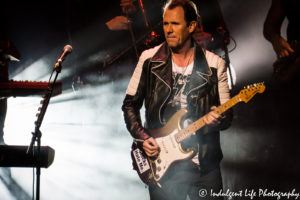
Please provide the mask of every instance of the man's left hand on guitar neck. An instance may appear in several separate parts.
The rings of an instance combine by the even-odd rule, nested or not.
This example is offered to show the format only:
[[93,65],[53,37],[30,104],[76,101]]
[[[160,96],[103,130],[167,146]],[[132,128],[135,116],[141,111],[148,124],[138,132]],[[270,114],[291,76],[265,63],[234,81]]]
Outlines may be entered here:
[[226,119],[224,115],[220,115],[214,112],[214,111],[217,107],[216,106],[212,106],[211,109],[212,111],[208,113],[206,117],[203,118],[204,122],[208,125],[214,127],[215,127],[221,124],[222,120]]

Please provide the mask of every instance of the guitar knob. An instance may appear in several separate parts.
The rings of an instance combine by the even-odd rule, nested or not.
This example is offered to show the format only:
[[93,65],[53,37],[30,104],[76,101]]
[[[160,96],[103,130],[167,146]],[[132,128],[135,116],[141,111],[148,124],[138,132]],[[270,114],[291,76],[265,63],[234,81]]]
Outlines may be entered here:
[[161,167],[157,167],[157,171],[161,171]]
[[155,174],[155,178],[158,179],[159,177],[159,175]]
[[159,159],[161,158],[157,159],[157,163],[160,164],[161,163],[161,159]]

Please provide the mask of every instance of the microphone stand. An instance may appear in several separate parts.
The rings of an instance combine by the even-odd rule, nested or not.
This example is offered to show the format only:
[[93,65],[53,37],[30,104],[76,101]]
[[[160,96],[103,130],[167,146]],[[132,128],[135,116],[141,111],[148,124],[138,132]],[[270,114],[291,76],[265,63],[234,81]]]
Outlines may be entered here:
[[[61,62],[58,61],[55,65],[55,66],[52,72],[49,80],[47,93],[43,96],[44,100],[41,101],[42,107],[39,108],[40,113],[37,113],[37,119],[35,122],[35,129],[33,133],[32,131],[32,137],[30,145],[27,150],[27,154],[33,153],[34,155],[35,151],[37,155],[36,174],[36,200],[40,200],[40,177],[41,167],[39,166],[38,165],[40,157],[41,139],[42,134],[40,130],[40,127],[42,123],[45,114],[52,95],[53,90],[59,73],[61,72]],[[50,81],[54,71],[56,71],[56,72],[53,83],[51,84],[50,85]],[[37,142],[37,147],[34,148],[34,143]]]

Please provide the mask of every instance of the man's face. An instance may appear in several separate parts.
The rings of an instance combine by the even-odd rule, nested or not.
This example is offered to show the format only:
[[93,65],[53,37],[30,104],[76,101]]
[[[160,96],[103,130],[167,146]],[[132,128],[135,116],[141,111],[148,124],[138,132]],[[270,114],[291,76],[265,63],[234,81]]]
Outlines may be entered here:
[[167,9],[165,12],[163,19],[163,28],[166,40],[170,48],[175,49],[181,49],[186,43],[190,38],[192,33],[194,29],[189,26],[188,27],[184,17],[184,11],[182,7],[179,6],[172,9]]

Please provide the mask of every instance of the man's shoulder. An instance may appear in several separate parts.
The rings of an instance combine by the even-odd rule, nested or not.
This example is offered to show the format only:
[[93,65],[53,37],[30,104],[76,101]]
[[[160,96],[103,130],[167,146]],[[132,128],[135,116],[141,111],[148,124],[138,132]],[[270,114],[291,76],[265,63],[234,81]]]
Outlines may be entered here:
[[140,57],[140,59],[142,59],[144,61],[148,59],[153,57],[163,44],[164,43],[160,44],[154,47],[143,51]]
[[207,50],[204,50],[205,55],[207,62],[209,66],[210,67],[217,68],[221,65],[225,65],[225,61],[219,56],[214,53]]

